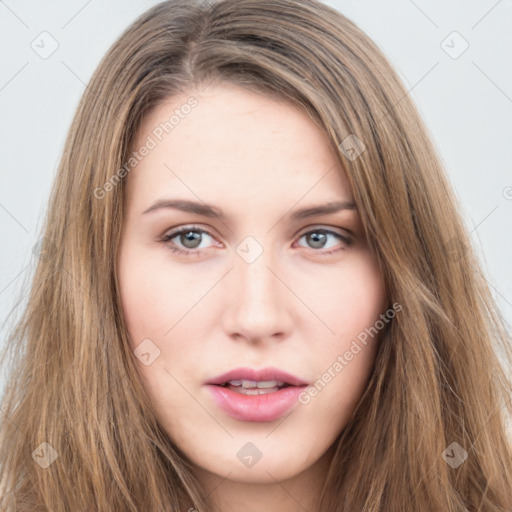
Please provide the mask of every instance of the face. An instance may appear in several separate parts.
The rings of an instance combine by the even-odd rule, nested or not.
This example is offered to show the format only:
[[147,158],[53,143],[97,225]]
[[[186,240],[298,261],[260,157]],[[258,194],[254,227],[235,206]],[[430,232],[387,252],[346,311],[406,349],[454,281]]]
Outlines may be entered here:
[[[369,378],[377,345],[377,336],[363,344],[361,334],[378,321],[386,306],[384,284],[374,255],[369,249],[344,171],[325,134],[298,107],[227,84],[217,84],[200,93],[171,98],[154,109],[145,119],[134,145],[134,151],[152,139],[155,143],[127,177],[127,199],[118,266],[122,305],[141,380],[163,429],[198,470],[244,482],[265,482],[290,478],[310,468],[324,456],[351,417]],[[180,113],[168,134],[160,128],[176,110]],[[337,203],[329,212],[314,209]]]

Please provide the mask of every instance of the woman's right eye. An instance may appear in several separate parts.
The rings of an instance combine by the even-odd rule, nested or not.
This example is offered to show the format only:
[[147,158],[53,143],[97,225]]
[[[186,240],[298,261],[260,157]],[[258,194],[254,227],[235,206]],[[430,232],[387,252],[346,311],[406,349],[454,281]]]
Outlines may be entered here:
[[[204,247],[200,247],[201,243],[203,240],[204,235],[213,238],[213,236],[205,230],[195,227],[191,227],[187,227],[178,229],[165,234],[161,239],[172,252],[186,255],[186,256],[198,254]],[[172,242],[173,239],[177,239],[181,247],[176,245],[176,242]]]

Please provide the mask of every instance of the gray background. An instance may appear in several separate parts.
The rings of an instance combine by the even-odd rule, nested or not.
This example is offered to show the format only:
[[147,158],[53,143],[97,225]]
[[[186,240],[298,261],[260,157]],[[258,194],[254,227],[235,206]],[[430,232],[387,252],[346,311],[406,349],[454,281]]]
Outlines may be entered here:
[[[380,46],[399,72],[426,122],[463,208],[466,223],[479,254],[494,295],[509,325],[512,317],[512,58],[512,4],[510,0],[447,1],[380,0],[326,1],[352,19]],[[47,2],[0,0],[0,43],[2,50],[0,77],[0,253],[0,345],[19,313],[19,308],[9,315],[17,300],[24,301],[36,261],[31,250],[38,240],[42,217],[73,113],[89,79],[101,58],[120,33],[141,13],[158,2],[153,1],[115,0],[107,2],[79,0]],[[52,50],[52,45],[59,45],[50,56],[43,53]],[[0,394],[5,383],[0,374]]]

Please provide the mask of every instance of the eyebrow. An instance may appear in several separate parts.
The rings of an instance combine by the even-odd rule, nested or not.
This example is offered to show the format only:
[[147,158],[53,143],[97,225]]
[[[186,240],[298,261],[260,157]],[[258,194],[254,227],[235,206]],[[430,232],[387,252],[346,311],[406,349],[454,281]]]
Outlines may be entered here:
[[[222,220],[226,220],[228,216],[220,209],[214,206],[205,203],[188,200],[174,199],[160,199],[144,211],[143,215],[148,214],[154,211],[162,209],[177,209],[185,212],[192,213],[212,218],[216,217]],[[355,203],[351,201],[338,201],[312,206],[293,211],[289,216],[291,220],[301,220],[308,217],[324,215],[338,212],[344,210],[357,210]]]

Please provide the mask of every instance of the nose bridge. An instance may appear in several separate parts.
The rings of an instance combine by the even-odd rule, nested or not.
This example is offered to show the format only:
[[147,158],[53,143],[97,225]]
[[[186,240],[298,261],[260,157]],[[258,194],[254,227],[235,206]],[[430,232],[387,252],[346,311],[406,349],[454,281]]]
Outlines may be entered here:
[[231,334],[237,334],[249,339],[263,339],[278,334],[284,334],[289,327],[286,293],[285,288],[275,274],[275,260],[269,246],[263,247],[263,242],[258,242],[260,250],[252,239],[240,244],[234,257],[234,267],[231,277],[235,282],[233,288],[233,295],[228,298],[228,303],[230,321],[228,328]]

